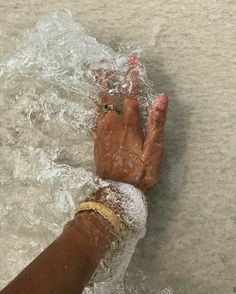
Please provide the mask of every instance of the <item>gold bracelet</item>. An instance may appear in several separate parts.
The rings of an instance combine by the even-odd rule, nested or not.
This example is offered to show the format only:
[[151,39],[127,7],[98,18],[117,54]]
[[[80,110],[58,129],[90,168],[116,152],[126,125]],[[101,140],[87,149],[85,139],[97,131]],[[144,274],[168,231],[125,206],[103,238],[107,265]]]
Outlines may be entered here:
[[120,221],[116,215],[111,209],[100,203],[89,201],[87,202],[83,202],[81,203],[76,211],[75,215],[80,212],[90,210],[92,210],[98,213],[110,222],[113,227],[119,232],[126,230],[126,228],[124,224]]

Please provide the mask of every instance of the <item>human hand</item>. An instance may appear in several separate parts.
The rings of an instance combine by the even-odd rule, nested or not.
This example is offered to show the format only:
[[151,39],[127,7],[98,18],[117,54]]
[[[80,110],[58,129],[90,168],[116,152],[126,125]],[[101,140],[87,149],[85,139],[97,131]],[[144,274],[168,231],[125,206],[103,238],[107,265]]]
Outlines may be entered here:
[[100,96],[102,103],[99,109],[99,113],[96,130],[94,134],[94,151],[97,175],[104,179],[108,179],[131,184],[139,188],[145,192],[155,184],[159,173],[160,165],[164,144],[164,128],[168,104],[168,98],[164,95],[158,95],[149,110],[147,123],[148,129],[145,138],[142,132],[139,113],[139,104],[137,99],[141,93],[141,89],[139,77],[139,68],[140,64],[137,56],[133,52],[129,57],[128,71],[127,76],[129,76],[130,90],[122,94],[124,101],[124,107],[122,115],[114,108],[105,112],[105,105],[112,105],[112,101],[107,91],[100,92]]

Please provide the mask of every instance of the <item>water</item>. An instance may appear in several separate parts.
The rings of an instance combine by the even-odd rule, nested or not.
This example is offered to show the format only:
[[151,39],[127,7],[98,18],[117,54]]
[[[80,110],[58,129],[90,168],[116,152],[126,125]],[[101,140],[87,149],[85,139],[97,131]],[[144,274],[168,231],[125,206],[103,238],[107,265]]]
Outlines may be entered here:
[[[16,41],[16,45],[10,54],[3,56],[0,67],[1,105],[0,128],[0,182],[1,186],[0,219],[1,223],[0,236],[0,288],[2,288],[59,235],[65,223],[72,218],[76,207],[88,195],[106,183],[97,179],[94,174],[93,144],[91,134],[97,117],[96,104],[98,100],[98,94],[104,86],[98,78],[98,71],[108,71],[112,73],[113,86],[109,91],[114,101],[119,100],[119,93],[130,86],[124,79],[127,67],[129,47],[122,46],[123,49],[117,52],[106,46],[99,44],[94,38],[90,37],[80,25],[74,22],[68,10],[61,10],[47,16],[38,22],[34,28],[25,33],[22,39]],[[128,239],[116,260],[107,257],[105,264],[111,259],[108,276],[102,275],[104,281],[96,275],[94,288],[84,290],[88,293],[110,293],[123,293],[124,286],[122,280],[126,268],[139,238],[145,234],[146,211],[142,201],[137,201],[143,197],[130,188],[120,186],[131,196],[129,204],[127,195],[125,205],[128,214],[137,211],[137,228],[141,228],[139,234]],[[144,92],[140,100],[142,118],[146,118],[146,109],[153,98],[153,92],[145,72],[145,68],[141,66],[140,70]],[[138,54],[141,49],[131,49]],[[101,263],[101,272],[104,267]],[[139,222],[140,217],[144,218]]]

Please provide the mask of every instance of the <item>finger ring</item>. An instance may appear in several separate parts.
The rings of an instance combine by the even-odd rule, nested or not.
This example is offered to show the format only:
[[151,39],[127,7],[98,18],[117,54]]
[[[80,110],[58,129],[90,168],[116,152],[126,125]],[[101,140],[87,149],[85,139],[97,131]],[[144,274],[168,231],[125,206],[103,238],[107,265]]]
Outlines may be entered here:
[[115,105],[111,104],[105,104],[104,107],[104,112],[107,113],[108,111],[112,111],[113,110],[117,112],[117,113],[121,113],[120,112]]
[[110,110],[114,110],[115,109],[113,104],[105,104],[104,107],[104,112],[108,112]]

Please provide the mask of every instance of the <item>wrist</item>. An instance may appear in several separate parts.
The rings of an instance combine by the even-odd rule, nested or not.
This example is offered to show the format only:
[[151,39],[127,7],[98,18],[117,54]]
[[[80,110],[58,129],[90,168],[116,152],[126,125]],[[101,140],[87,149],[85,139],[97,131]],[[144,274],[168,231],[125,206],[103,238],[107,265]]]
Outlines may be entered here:
[[63,233],[69,233],[74,235],[74,239],[78,246],[78,250],[81,249],[88,263],[96,266],[99,261],[104,255],[109,247],[114,238],[109,222],[97,213],[89,211],[85,211],[77,214],[74,219],[65,225]]
[[[110,249],[101,261],[101,265],[99,264],[95,275],[92,280],[93,283],[97,283],[108,279],[112,276],[124,271],[128,265],[130,259],[133,253],[133,251],[138,240],[144,236],[147,214],[146,200],[142,192],[138,189],[131,185],[124,183],[109,181],[101,181],[99,183],[100,189],[88,197],[84,202],[97,203],[101,204],[112,210],[121,223],[126,227],[126,230],[120,234],[118,230],[114,230],[114,226],[110,226],[109,230],[115,231],[114,241]],[[88,213],[92,213],[93,209],[88,212]],[[102,265],[106,263],[106,268]]]

